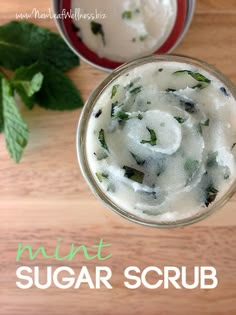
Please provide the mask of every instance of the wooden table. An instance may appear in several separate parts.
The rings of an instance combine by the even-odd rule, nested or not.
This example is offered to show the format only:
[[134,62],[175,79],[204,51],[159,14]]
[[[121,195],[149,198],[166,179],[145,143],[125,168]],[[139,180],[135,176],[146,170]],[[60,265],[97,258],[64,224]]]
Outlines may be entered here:
[[[37,315],[77,315],[94,314],[99,315],[114,314],[162,314],[191,315],[216,314],[236,314],[236,200],[234,196],[220,211],[204,221],[189,227],[169,230],[162,230],[147,228],[128,222],[106,209],[91,193],[80,172],[77,161],[75,147],[75,134],[80,111],[60,113],[36,108],[32,112],[22,107],[22,113],[30,128],[30,142],[23,159],[19,165],[12,163],[5,149],[3,134],[0,135],[0,266],[0,315],[32,314]],[[112,244],[111,250],[113,257],[102,263],[112,268],[113,274],[112,281],[113,289],[92,290],[85,286],[79,289],[60,290],[56,288],[42,290],[34,288],[23,290],[16,287],[16,270],[19,265],[39,266],[44,269],[49,264],[55,268],[63,264],[73,267],[77,273],[82,265],[87,265],[92,275],[96,265],[102,265],[97,260],[87,261],[80,252],[72,262],[58,262],[52,259],[48,260],[41,256],[30,262],[25,254],[19,264],[15,260],[18,243],[29,244],[35,249],[43,245],[51,255],[55,249],[58,237],[62,238],[60,255],[68,253],[70,244],[86,244],[89,248],[103,238],[104,242]],[[199,58],[211,63],[228,76],[236,83],[236,0],[198,0],[195,15],[189,31],[175,52]],[[125,266],[136,265],[142,269],[151,265],[162,267],[170,265],[179,266],[210,265],[216,267],[219,280],[218,288],[212,290],[189,290],[163,289],[149,290],[143,287],[136,290],[129,290],[123,285],[124,278],[122,274]],[[50,0],[33,1],[10,0],[1,2],[0,11],[0,24],[5,23],[15,18],[15,12],[31,12],[34,6],[41,12],[47,12],[50,5]],[[97,70],[82,62],[80,67],[71,71],[70,75],[86,99],[94,87],[106,76],[104,72]],[[30,21],[57,31],[53,20],[31,20]]]

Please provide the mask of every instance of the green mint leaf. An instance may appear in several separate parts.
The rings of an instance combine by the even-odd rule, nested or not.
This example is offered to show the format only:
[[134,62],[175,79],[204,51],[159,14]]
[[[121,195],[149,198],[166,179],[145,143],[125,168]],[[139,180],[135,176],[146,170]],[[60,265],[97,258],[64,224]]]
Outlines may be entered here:
[[124,11],[122,14],[122,18],[125,19],[131,19],[132,17],[132,12],[130,11]]
[[181,99],[180,102],[181,105],[183,106],[185,111],[191,114],[193,114],[197,112],[197,108],[195,103],[189,100],[190,101],[187,101],[183,99]]
[[[134,95],[137,94],[141,91],[142,87],[140,86],[137,87],[129,91],[131,95],[132,94]],[[132,83],[131,81],[130,85]]]
[[3,111],[2,96],[2,82],[3,76],[0,71],[0,133],[4,130],[4,126]]
[[128,166],[124,166],[123,168],[125,171],[125,172],[124,176],[130,179],[139,183],[142,183],[144,178],[144,173],[140,171]]
[[102,110],[100,109],[96,112],[95,117],[95,118],[99,118],[102,113]]
[[202,126],[209,126],[210,120],[208,118],[206,121],[202,123]]
[[100,35],[102,39],[103,44],[105,47],[106,43],[105,40],[105,36],[102,24],[98,23],[94,21],[93,20],[90,24],[91,30],[94,35]]
[[101,129],[99,132],[98,139],[102,147],[109,152],[109,151],[105,138],[105,134],[104,129]]
[[111,99],[115,96],[117,92],[120,85],[119,84],[115,84],[112,88]]
[[14,21],[1,26],[0,27],[0,65],[8,69],[15,70],[22,66],[28,66],[38,61],[45,62],[53,65],[61,70],[65,71],[75,66],[79,65],[79,59],[70,49],[60,36],[54,33],[49,30],[24,21]]
[[164,91],[168,92],[176,92],[176,89],[170,88],[169,88]]
[[146,161],[142,159],[137,155],[131,152],[130,153],[138,165],[143,166]]
[[147,127],[148,132],[149,130],[150,136],[150,140],[142,140],[141,143],[143,144],[148,143],[152,146],[156,145],[157,143],[157,138],[156,134],[154,130]]
[[120,111],[118,112],[114,115],[114,119],[118,119],[120,121],[126,121],[130,119],[130,115],[128,114],[124,111]]
[[28,128],[21,116],[14,99],[13,92],[9,83],[6,79],[2,79],[2,102],[3,108],[4,126],[4,130],[7,148],[11,156],[15,162],[19,162],[23,154],[25,148],[28,142],[29,133]]
[[212,81],[210,80],[203,75],[197,72],[195,72],[188,70],[180,70],[173,73],[176,75],[184,74],[188,74],[193,77],[196,81],[201,82],[208,83],[208,84]]
[[38,73],[42,73],[44,79],[40,90],[34,94],[34,99],[37,104],[47,109],[56,110],[71,110],[76,109],[82,106],[83,102],[80,95],[78,90],[71,80],[62,72],[53,66],[45,63],[36,63],[28,67],[23,67],[19,69],[18,76],[22,76],[31,77]]
[[35,93],[39,91],[42,86],[43,80],[43,75],[41,72],[35,73],[31,71],[31,67],[21,67],[15,71],[13,78],[11,82],[12,85],[20,96],[23,102],[30,109],[34,108],[33,107],[35,102],[35,98],[33,96]]
[[207,187],[206,191],[205,204],[207,208],[209,205],[210,204],[214,201],[217,195],[218,191],[219,190],[215,189],[213,185],[211,184]]
[[229,94],[225,87],[221,86],[223,87],[220,87],[220,91],[226,96],[229,96]]
[[108,175],[104,173],[96,172],[96,175],[100,183],[101,182],[104,180],[102,179],[108,179]]
[[189,179],[192,179],[193,175],[197,172],[198,169],[200,164],[198,160],[194,160],[189,158],[190,159],[187,159],[184,165],[184,170],[185,170],[187,174]]
[[139,36],[139,40],[141,41],[145,41],[147,39],[148,35],[149,34],[147,34]]
[[176,117],[177,116],[173,117],[181,124],[185,122],[186,120],[186,118]]
[[33,75],[34,76],[30,79],[27,78],[25,75],[24,69],[22,72],[20,71],[21,67],[20,69],[16,70],[12,81],[10,82],[12,83],[14,87],[19,85],[20,86],[23,88],[27,96],[30,97],[34,95],[35,93],[39,91],[42,85],[43,81],[43,76],[40,72]]

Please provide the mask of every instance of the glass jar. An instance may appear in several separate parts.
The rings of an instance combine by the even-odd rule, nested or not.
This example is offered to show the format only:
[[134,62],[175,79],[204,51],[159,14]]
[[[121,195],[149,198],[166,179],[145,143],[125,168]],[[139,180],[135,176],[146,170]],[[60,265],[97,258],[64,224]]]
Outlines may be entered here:
[[105,204],[105,206],[121,216],[131,221],[142,224],[146,226],[162,228],[168,228],[188,225],[203,219],[207,217],[225,204],[234,193],[236,189],[236,181],[235,177],[233,183],[229,188],[224,195],[211,206],[210,207],[202,208],[199,212],[192,216],[187,218],[174,221],[167,221],[153,222],[151,215],[149,219],[144,219],[128,212],[112,201],[110,197],[100,188],[95,178],[90,169],[87,157],[86,142],[86,133],[89,120],[92,114],[93,109],[98,99],[106,89],[111,87],[114,81],[128,71],[138,66],[150,63],[172,61],[191,65],[206,71],[211,74],[223,83],[226,89],[230,91],[236,102],[236,90],[234,85],[219,71],[212,66],[202,61],[184,56],[176,55],[153,55],[147,57],[141,58],[125,64],[121,66],[108,75],[90,95],[85,105],[81,114],[78,126],[76,143],[77,145],[77,153],[80,166],[83,175],[96,197]]

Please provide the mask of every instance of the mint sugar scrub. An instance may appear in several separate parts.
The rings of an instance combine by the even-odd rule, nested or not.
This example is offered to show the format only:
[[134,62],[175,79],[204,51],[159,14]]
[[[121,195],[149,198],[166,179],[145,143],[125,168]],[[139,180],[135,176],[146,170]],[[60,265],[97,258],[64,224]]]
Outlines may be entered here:
[[221,205],[233,193],[235,181],[236,103],[233,88],[223,76],[207,65],[189,58],[173,56],[161,56],[144,58],[121,67],[108,77],[94,93],[85,107],[80,123],[80,161],[83,172],[93,190],[109,207],[132,220],[150,225],[169,225],[187,224],[205,216]]
[[95,0],[91,1],[85,0],[72,0],[72,9],[74,13],[79,8],[83,14],[94,12],[95,7],[97,12],[103,12],[106,16],[105,18],[92,20],[87,18],[75,19],[74,23],[78,30],[78,35],[89,49],[97,54],[99,57],[122,62],[152,53],[156,50],[166,41],[172,30],[176,21],[177,9],[177,5],[176,0],[121,0],[117,1],[111,0],[106,1],[102,0]]

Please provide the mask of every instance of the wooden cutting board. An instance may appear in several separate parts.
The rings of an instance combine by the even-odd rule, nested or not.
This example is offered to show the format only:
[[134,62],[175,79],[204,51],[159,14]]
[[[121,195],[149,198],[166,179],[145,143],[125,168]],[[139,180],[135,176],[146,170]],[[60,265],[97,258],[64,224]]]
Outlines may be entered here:
[[[9,158],[5,148],[4,137],[0,136],[0,315],[32,314],[39,315],[115,314],[162,314],[191,315],[216,314],[236,315],[236,197],[232,198],[221,210],[204,221],[189,227],[169,230],[162,230],[147,228],[128,222],[106,209],[91,193],[80,172],[77,161],[75,146],[75,134],[80,111],[60,113],[36,108],[30,111],[22,107],[22,114],[29,125],[30,133],[30,142],[23,159],[19,165],[14,164]],[[106,243],[111,243],[112,258],[103,263],[113,270],[112,284],[114,289],[91,290],[86,285],[78,289],[60,290],[56,288],[45,290],[35,289],[21,290],[16,287],[16,269],[21,264],[32,266],[37,265],[44,269],[49,264],[55,268],[66,263],[77,271],[83,265],[87,265],[93,275],[95,266],[102,263],[95,260],[87,261],[80,252],[72,262],[58,262],[40,257],[30,263],[25,254],[20,264],[15,262],[18,243],[29,244],[35,249],[43,245],[50,254],[55,250],[58,238],[62,238],[61,245],[61,255],[68,253],[70,244],[86,244],[89,248],[103,238]],[[202,59],[214,65],[236,83],[236,0],[198,0],[195,15],[189,31],[184,39],[174,53],[185,54]],[[124,278],[122,274],[125,266],[136,265],[141,269],[151,265],[162,267],[168,265],[193,267],[195,265],[210,265],[216,268],[219,281],[218,287],[213,290],[190,290],[162,289],[150,290],[143,288],[129,290],[123,285]],[[49,0],[31,1],[10,0],[1,2],[0,11],[0,25],[14,19],[16,12],[30,13],[35,6],[41,13],[48,11],[51,4]],[[107,74],[81,62],[81,66],[68,73],[80,90],[85,100],[93,89]],[[31,17],[30,21],[57,32],[53,19],[39,20]]]

